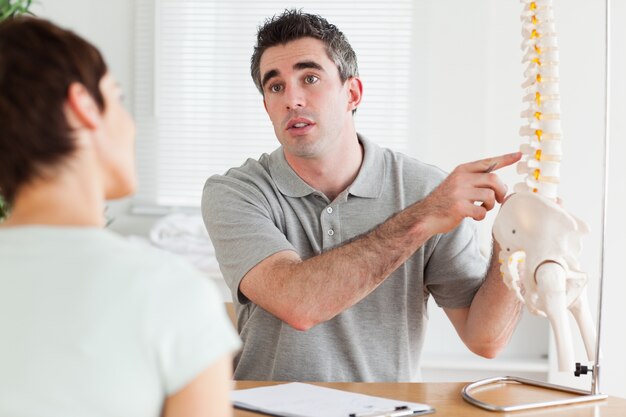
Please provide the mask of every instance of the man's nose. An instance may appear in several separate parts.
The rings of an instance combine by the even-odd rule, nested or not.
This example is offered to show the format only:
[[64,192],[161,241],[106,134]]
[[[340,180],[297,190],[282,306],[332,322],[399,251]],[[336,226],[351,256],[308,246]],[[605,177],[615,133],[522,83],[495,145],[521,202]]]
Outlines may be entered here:
[[304,93],[302,89],[295,86],[289,86],[284,88],[286,88],[284,96],[285,100],[285,105],[288,111],[297,108],[301,108],[305,106],[305,102]]

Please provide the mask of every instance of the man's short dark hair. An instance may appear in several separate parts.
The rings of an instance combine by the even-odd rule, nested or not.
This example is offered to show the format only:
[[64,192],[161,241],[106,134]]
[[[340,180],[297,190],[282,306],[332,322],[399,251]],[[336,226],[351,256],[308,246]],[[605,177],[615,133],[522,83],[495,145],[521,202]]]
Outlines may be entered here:
[[334,62],[338,69],[341,81],[345,82],[350,77],[358,76],[358,68],[356,55],[344,34],[335,26],[319,15],[308,14],[296,9],[286,9],[282,14],[273,16],[265,21],[263,25],[259,27],[257,34],[257,40],[251,60],[251,75],[258,90],[263,94],[263,88],[261,84],[260,63],[261,57],[265,50],[276,45],[283,45],[291,41],[309,37],[320,40],[325,44],[328,57]]
[[13,17],[0,23],[0,193],[8,203],[12,203],[20,187],[41,176],[53,166],[61,162],[75,150],[76,146],[64,109],[69,87],[76,81],[85,86],[102,112],[104,108],[104,100],[100,90],[100,81],[108,69],[99,51],[91,44],[72,32],[61,28],[45,20],[29,17]]

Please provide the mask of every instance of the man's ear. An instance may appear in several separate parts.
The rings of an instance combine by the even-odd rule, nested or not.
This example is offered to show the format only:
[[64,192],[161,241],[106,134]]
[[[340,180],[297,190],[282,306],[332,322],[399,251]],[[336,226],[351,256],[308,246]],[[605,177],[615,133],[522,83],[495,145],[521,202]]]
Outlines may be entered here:
[[358,108],[362,98],[363,90],[361,80],[357,77],[352,77],[347,80],[348,84],[348,91],[349,95],[348,108],[349,111],[353,111]]
[[263,102],[264,108],[266,112],[268,111],[267,106],[267,102],[266,104],[265,98],[263,98]]
[[67,101],[67,105],[72,114],[73,124],[79,124],[73,127],[85,127],[89,129],[94,129],[99,126],[101,119],[100,109],[94,99],[83,84],[75,82],[70,85],[68,90]]

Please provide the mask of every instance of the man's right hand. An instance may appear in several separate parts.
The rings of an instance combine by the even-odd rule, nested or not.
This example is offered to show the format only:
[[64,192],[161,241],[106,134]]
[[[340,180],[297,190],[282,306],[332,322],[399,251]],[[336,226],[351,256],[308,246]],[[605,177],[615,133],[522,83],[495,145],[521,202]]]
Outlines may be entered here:
[[507,187],[493,171],[513,164],[520,160],[522,156],[520,152],[516,152],[460,165],[454,169],[444,181],[423,200],[417,204],[426,216],[427,221],[422,225],[431,235],[448,232],[457,227],[465,217],[470,217],[476,220],[483,220],[489,210],[493,209],[496,202],[502,203],[506,194]]

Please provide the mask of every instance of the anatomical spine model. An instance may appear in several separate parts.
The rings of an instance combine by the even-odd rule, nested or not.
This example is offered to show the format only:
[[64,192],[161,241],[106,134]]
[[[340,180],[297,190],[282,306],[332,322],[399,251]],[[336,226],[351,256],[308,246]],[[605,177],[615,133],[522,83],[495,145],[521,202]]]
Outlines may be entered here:
[[563,209],[556,201],[560,176],[559,170],[562,153],[561,142],[562,138],[558,76],[558,47],[553,18],[552,0],[520,0],[524,7],[522,14],[524,62],[527,66],[525,73],[526,80],[522,86],[525,90],[524,101],[529,107],[521,115],[529,121],[519,132],[529,141],[519,146],[524,158],[518,163],[518,173],[525,175],[524,182],[515,186],[515,193],[505,201],[494,223],[493,234],[500,247],[501,272],[505,283],[532,312],[548,318],[554,331],[560,372],[574,370],[574,356],[567,310],[571,312],[579,326],[589,361],[594,359],[595,332],[586,296],[587,275],[580,269],[578,260],[582,247],[582,236],[588,232],[587,225]]

